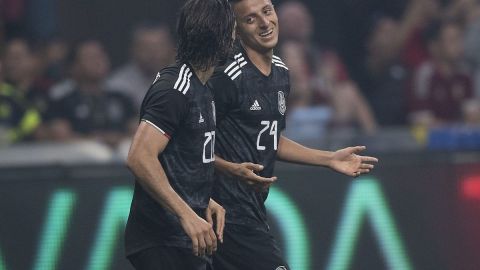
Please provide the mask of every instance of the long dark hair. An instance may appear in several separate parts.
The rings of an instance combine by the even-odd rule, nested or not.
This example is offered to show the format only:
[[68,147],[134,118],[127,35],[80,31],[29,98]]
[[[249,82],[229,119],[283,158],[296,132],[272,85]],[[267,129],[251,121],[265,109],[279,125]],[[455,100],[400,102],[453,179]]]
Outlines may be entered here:
[[181,62],[189,62],[195,69],[205,70],[217,64],[227,57],[232,47],[233,41],[232,34],[234,26],[234,17],[232,9],[227,0],[188,0],[181,9],[177,26],[178,41],[177,48],[177,60]]

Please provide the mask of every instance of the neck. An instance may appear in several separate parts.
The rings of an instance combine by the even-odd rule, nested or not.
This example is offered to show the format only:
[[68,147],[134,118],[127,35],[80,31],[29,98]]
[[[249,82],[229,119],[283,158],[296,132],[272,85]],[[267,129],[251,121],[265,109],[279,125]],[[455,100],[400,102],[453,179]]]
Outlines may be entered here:
[[205,70],[203,70],[193,67],[193,70],[198,79],[200,80],[203,85],[205,85],[212,75],[214,71],[214,66],[210,67]]
[[273,53],[273,49],[267,50],[265,52],[261,52],[247,46],[245,46],[242,42],[242,45],[247,54],[247,55],[250,60],[257,68],[261,73],[267,76],[270,74],[271,70],[272,61]]

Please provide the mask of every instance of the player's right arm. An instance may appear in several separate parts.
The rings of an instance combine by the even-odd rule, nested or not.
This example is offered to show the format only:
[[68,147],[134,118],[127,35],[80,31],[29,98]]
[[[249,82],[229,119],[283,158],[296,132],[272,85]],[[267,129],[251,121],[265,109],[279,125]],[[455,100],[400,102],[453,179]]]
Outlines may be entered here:
[[127,164],[129,168],[134,174],[144,189],[159,203],[178,217],[181,222],[183,228],[192,241],[193,249],[193,253],[198,256],[203,256],[206,252],[209,254],[216,250],[217,241],[211,225],[206,221],[198,216],[178,194],[174,190],[169,183],[166,174],[157,157],[165,148],[169,141],[167,137],[159,132],[152,126],[147,123],[142,121],[136,132],[128,155]]
[[202,256],[206,252],[209,254],[216,250],[216,237],[212,227],[208,222],[198,216],[180,196],[175,191],[170,184],[158,157],[165,149],[169,141],[170,136],[174,136],[175,132],[180,126],[188,111],[188,103],[185,96],[180,92],[176,90],[160,86],[158,83],[151,88],[145,98],[141,115],[142,120],[135,134],[128,154],[127,165],[145,191],[161,205],[179,218],[182,227],[186,233],[192,240],[193,253],[198,256]]

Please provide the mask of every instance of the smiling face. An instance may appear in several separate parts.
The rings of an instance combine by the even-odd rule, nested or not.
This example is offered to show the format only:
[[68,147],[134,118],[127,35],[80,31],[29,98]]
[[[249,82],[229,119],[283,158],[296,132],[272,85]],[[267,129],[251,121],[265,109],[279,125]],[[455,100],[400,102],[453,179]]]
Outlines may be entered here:
[[271,52],[273,48],[277,45],[278,39],[278,18],[272,3],[270,0],[242,0],[235,3],[233,6],[237,22],[237,33],[244,45],[260,53],[266,53]]

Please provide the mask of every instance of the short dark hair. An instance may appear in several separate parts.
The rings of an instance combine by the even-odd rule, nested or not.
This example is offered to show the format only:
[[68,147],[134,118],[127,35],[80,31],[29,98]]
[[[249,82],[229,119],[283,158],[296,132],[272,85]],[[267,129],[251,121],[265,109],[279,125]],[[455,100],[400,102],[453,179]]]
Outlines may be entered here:
[[177,60],[181,62],[188,62],[195,68],[204,70],[216,65],[227,57],[232,47],[233,41],[234,15],[231,7],[227,0],[188,0],[181,9],[177,25],[178,42],[177,47]]

